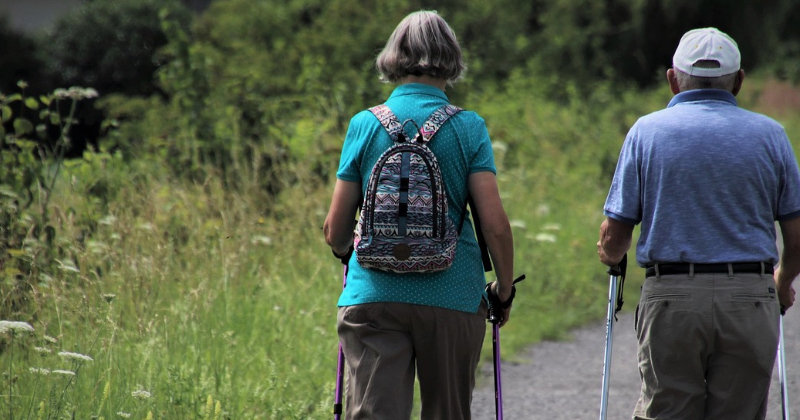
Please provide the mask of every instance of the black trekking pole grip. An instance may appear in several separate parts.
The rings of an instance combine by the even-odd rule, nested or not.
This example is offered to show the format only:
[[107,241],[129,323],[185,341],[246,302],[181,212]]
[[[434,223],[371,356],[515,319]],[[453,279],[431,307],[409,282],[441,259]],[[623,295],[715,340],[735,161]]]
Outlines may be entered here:
[[626,276],[627,266],[627,254],[625,254],[622,259],[618,264],[614,266],[610,266],[607,271],[607,273],[613,276],[624,277]]
[[494,324],[498,324],[503,321],[501,310],[510,307],[515,296],[516,288],[513,286],[527,277],[523,273],[512,282],[512,293],[510,298],[505,302],[500,302],[499,297],[491,291],[491,283],[488,283],[485,288],[488,298],[488,311],[487,318],[490,323]]

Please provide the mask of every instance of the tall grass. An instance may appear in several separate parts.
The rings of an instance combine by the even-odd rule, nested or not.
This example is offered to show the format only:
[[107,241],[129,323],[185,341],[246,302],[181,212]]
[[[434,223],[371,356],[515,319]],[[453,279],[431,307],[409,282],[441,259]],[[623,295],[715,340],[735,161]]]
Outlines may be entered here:
[[[328,163],[329,174],[320,179],[301,159],[282,168],[291,187],[268,199],[255,184],[230,189],[229,180],[211,174],[200,183],[177,180],[155,162],[138,161],[128,164],[114,154],[88,153],[84,160],[66,165],[52,200],[54,221],[62,250],[59,269],[32,280],[27,317],[35,331],[15,334],[0,333],[0,415],[16,419],[83,418],[321,419],[330,417],[335,376],[337,341],[335,330],[336,303],[341,286],[341,268],[324,244],[320,230],[328,205],[336,163]],[[529,279],[519,285],[512,318],[503,333],[504,357],[538,340],[563,338],[569,329],[603,317],[607,295],[606,274],[596,258],[597,229],[602,219],[602,207],[615,160],[627,128],[638,115],[663,107],[669,97],[662,91],[603,94],[567,103],[548,102],[540,96],[534,81],[512,80],[502,102],[495,95],[471,97],[463,105],[485,116],[493,137],[504,204],[514,227],[517,274],[526,273]],[[632,267],[626,299],[634,302],[640,272]],[[796,117],[784,120],[794,141],[800,141]],[[105,184],[108,201],[100,204],[92,191]]]

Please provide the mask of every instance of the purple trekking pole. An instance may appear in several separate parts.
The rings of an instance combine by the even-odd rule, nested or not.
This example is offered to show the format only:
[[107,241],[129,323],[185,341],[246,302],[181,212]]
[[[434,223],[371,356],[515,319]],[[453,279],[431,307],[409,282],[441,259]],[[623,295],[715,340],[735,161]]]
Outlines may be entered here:
[[[339,341],[338,350],[337,375],[334,400],[334,420],[340,420],[343,410],[342,398],[344,381],[344,368],[345,364],[344,355],[341,343]],[[344,265],[343,272],[343,290],[346,286],[348,267]]]
[[[503,320],[501,311],[502,305],[497,296],[492,294],[490,287],[491,283],[486,285],[489,307],[487,319],[492,325],[493,331],[492,335],[493,351],[494,376],[495,396],[496,420],[503,420],[503,415],[502,389],[501,370],[500,331],[500,324]],[[512,285],[517,283],[525,279],[525,275],[522,275],[513,281]],[[513,294],[510,299],[513,299]]]

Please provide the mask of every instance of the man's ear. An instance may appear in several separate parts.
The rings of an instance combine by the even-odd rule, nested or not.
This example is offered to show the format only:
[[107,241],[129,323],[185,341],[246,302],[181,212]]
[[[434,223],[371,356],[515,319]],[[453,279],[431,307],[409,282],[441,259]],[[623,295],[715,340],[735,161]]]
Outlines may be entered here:
[[666,73],[666,77],[670,87],[672,93],[676,95],[680,92],[680,88],[678,83],[676,74],[674,69],[670,68],[671,69],[668,69]]
[[734,86],[732,90],[732,94],[735,96],[738,94],[741,88],[745,74],[744,70],[740,69],[737,73],[736,79],[734,83]]

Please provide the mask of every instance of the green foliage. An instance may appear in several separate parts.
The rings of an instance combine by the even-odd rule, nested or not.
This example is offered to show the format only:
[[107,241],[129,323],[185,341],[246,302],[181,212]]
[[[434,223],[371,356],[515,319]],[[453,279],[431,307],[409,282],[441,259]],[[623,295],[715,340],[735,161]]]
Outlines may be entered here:
[[[68,90],[58,89],[49,95],[44,95],[37,98],[25,96],[26,82],[18,82],[23,92],[6,96],[0,93],[0,146],[3,150],[0,161],[0,266],[3,270],[0,274],[0,317],[29,312],[29,292],[33,282],[46,282],[51,278],[53,270],[72,266],[70,252],[65,252],[59,245],[56,228],[52,225],[52,211],[50,202],[70,140],[70,129],[75,122],[73,118],[78,101],[97,96],[97,92],[92,89],[72,88]],[[52,149],[32,139],[33,134],[45,137],[48,125],[53,125],[59,134],[57,142]],[[25,112],[37,112],[39,120],[46,122],[35,127]],[[66,117],[62,118],[58,108],[64,101],[70,104]],[[1,127],[8,122],[13,128],[13,133],[5,133]],[[16,105],[19,111],[12,109]]]
[[40,43],[40,54],[47,67],[53,86],[93,86],[103,94],[119,92],[131,95],[147,95],[157,92],[153,74],[163,62],[157,55],[157,50],[166,43],[167,39],[160,26],[158,17],[161,10],[169,10],[174,19],[188,26],[189,14],[177,0],[162,1],[150,0],[98,0],[85,3],[82,7],[58,21],[52,31],[44,35]]

